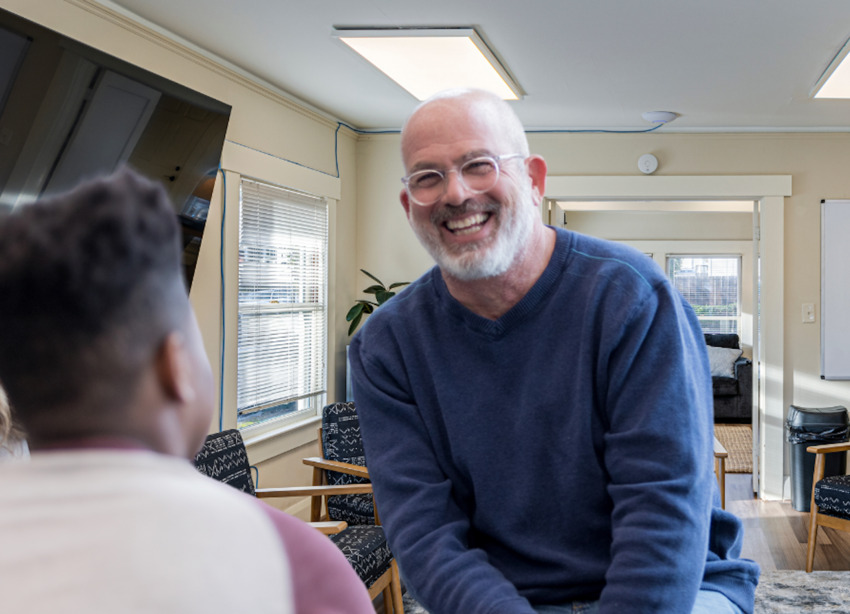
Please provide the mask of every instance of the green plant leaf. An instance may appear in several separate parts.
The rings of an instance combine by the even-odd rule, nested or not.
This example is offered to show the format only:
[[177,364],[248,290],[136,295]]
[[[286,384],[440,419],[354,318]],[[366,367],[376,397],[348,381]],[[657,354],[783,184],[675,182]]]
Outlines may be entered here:
[[392,284],[389,287],[390,290],[407,285],[411,282],[397,282]]
[[378,294],[379,292],[383,292],[387,290],[384,286],[380,285],[372,285],[362,291],[367,294]]
[[363,273],[375,281],[383,287],[385,287],[385,284],[379,279],[370,273],[363,269],[360,269]]
[[362,303],[358,302],[350,308],[346,315],[346,321],[350,322],[356,317],[362,317],[362,314],[364,306]]
[[388,291],[384,290],[376,293],[376,297],[379,306],[383,304],[395,295],[395,292]]
[[356,329],[360,322],[362,318],[362,312],[356,315],[352,320],[348,330],[348,335],[351,336]]

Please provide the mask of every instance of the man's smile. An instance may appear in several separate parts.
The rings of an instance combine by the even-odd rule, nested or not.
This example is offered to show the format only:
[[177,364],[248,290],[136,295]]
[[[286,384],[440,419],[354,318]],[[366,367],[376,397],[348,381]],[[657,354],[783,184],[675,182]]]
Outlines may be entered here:
[[465,235],[474,233],[480,230],[491,216],[491,213],[481,212],[477,212],[464,217],[451,219],[445,222],[445,227],[451,232],[456,235]]

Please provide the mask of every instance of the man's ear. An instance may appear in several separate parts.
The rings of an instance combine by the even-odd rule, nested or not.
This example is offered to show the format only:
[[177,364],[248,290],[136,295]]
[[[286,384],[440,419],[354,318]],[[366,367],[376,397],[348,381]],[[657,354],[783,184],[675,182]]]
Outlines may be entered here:
[[402,189],[400,196],[400,200],[403,207],[407,216],[409,217],[410,211],[410,207],[409,196],[406,189]]
[[546,161],[540,155],[531,155],[526,160],[529,176],[531,180],[532,193],[534,196],[535,205],[539,206],[545,194],[545,188],[547,169]]
[[188,355],[184,337],[181,333],[173,331],[164,339],[157,356],[157,373],[160,383],[165,394],[175,400],[185,404],[194,401],[196,394],[191,371],[192,367]]

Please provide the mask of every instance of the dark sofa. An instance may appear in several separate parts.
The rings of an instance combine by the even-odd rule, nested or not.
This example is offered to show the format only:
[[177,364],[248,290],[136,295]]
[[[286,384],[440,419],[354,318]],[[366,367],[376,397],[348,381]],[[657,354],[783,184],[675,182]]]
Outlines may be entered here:
[[[728,333],[706,333],[705,338],[712,364],[712,381],[714,405],[714,423],[750,423],[752,414],[752,361],[742,356],[734,357],[740,349],[739,335]],[[721,350],[711,350],[712,346]]]

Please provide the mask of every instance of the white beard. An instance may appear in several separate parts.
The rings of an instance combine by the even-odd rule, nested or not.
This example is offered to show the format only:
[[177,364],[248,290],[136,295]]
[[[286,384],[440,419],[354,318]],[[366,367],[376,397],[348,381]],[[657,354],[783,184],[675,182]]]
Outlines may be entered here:
[[493,238],[485,242],[471,243],[458,250],[451,249],[440,241],[439,227],[443,224],[438,214],[432,215],[430,225],[420,224],[413,222],[413,228],[421,243],[444,272],[450,276],[463,281],[469,281],[503,275],[528,247],[527,243],[532,232],[536,210],[529,205],[531,198],[530,186],[524,186],[513,202],[486,205],[482,207],[468,206],[467,209],[497,212],[500,214],[499,225]]

